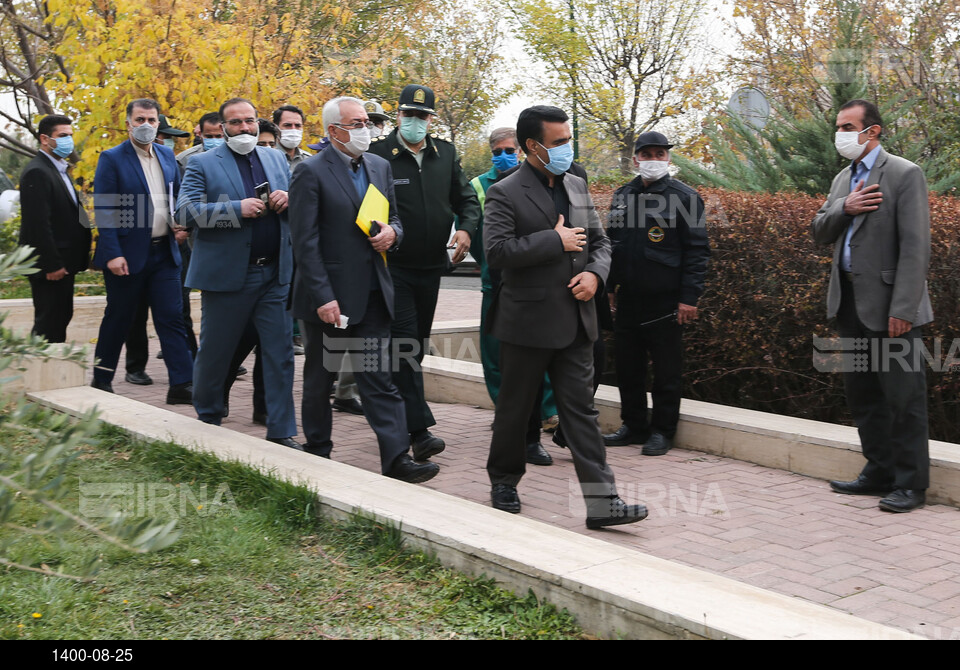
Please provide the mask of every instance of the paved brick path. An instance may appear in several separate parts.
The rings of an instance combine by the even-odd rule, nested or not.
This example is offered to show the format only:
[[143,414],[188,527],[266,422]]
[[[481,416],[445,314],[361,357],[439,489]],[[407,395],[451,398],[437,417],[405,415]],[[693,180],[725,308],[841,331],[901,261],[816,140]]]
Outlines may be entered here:
[[[545,435],[545,443],[556,461],[552,467],[530,467],[519,489],[526,516],[765,588],[835,608],[864,618],[937,639],[960,639],[960,509],[936,505],[905,515],[891,515],[877,510],[876,499],[836,495],[822,481],[777,470],[678,448],[661,457],[641,457],[638,447],[610,448],[608,455],[624,499],[645,501],[651,509],[650,518],[639,524],[606,531],[588,531],[583,524],[584,514],[569,453],[554,446]],[[447,451],[433,459],[442,467],[441,474],[425,486],[483,504],[489,504],[489,484],[484,470],[493,412],[468,406],[434,403],[432,407],[438,423],[433,431],[448,442]],[[334,412],[334,459],[379,473],[376,441],[363,418]],[[147,371],[158,382],[152,387],[135,387],[118,378],[113,387],[120,394],[195,417],[192,407],[164,405],[166,374],[161,361],[152,357]],[[251,423],[251,375],[235,383],[226,427],[252,435],[265,435],[265,429]],[[479,312],[479,291],[443,290],[436,320],[475,319]],[[295,396],[299,415],[302,357],[297,357]]]

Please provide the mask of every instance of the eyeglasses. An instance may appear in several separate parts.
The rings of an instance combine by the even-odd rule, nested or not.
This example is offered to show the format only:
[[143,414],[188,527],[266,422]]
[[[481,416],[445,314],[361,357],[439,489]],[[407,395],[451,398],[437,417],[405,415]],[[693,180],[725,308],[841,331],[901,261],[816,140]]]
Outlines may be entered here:
[[375,127],[374,123],[370,121],[366,122],[356,122],[352,124],[332,124],[338,127],[345,130],[358,130],[364,128],[371,129]]
[[498,148],[491,150],[494,157],[500,156],[504,152],[510,155],[517,153],[517,149],[513,147],[506,148]]
[[225,124],[234,127],[238,127],[242,125],[257,125],[257,118],[248,118],[246,119],[231,119],[225,122]]

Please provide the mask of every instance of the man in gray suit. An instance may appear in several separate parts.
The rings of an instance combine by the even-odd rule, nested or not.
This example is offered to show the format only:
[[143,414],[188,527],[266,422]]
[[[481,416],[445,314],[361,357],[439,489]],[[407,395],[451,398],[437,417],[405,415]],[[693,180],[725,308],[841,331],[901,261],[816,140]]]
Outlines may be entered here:
[[[413,483],[428,481],[440,470],[435,463],[415,463],[408,453],[409,445],[404,402],[392,381],[389,356],[390,325],[393,318],[394,286],[386,264],[387,253],[400,244],[403,232],[397,212],[391,168],[386,160],[365,152],[369,145],[371,123],[359,99],[343,97],[329,101],[323,108],[323,122],[332,147],[296,166],[290,190],[290,223],[297,266],[293,292],[293,315],[302,321],[305,352],[302,422],[307,441],[305,450],[328,459],[332,449],[332,417],[329,396],[346,349],[355,352],[350,358],[368,422],[378,437],[383,475]],[[371,185],[389,200],[389,221],[376,222],[367,235],[357,224],[358,213]]]
[[857,338],[867,345],[865,363],[843,373],[847,400],[859,430],[863,453],[867,462],[857,479],[848,482],[832,481],[831,488],[838,493],[881,496],[880,509],[904,513],[923,506],[929,481],[928,433],[924,360],[920,354],[921,326],[934,320],[925,281],[931,252],[928,194],[925,178],[918,166],[902,158],[887,154],[880,144],[882,122],[876,105],[864,100],[853,100],[842,106],[836,121],[838,151],[853,162],[835,178],[828,198],[812,221],[816,242],[835,245],[828,298],[828,318],[836,317],[841,338]]
[[587,507],[588,529],[644,520],[648,511],[641,505],[626,505],[618,496],[593,405],[593,343],[598,336],[594,297],[609,273],[610,243],[601,228],[584,180],[567,172],[572,162],[571,132],[566,113],[556,107],[536,106],[524,110],[518,118],[517,139],[529,158],[515,173],[490,187],[485,198],[484,249],[489,266],[502,271],[502,283],[488,314],[487,331],[501,342],[500,365],[502,377],[487,468],[492,485],[492,507],[515,514],[521,510],[516,487],[525,471],[525,427],[546,371],[553,384],[561,424],[572,455]]

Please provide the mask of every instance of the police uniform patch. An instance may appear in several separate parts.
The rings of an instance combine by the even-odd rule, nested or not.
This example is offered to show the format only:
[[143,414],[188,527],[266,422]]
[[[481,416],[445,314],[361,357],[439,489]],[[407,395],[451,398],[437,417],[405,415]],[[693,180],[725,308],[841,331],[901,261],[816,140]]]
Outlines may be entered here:
[[376,106],[371,102],[367,102],[364,106],[365,111],[369,114],[370,113],[375,113],[376,111]]
[[392,150],[392,154],[395,155],[396,155],[399,153],[399,149],[397,148],[393,148]]
[[662,228],[658,226],[653,226],[648,232],[648,237],[652,242],[657,243],[662,241],[665,236],[664,232]]
[[417,103],[421,104],[425,102],[425,93],[423,89],[417,89],[414,94],[413,99],[414,103]]

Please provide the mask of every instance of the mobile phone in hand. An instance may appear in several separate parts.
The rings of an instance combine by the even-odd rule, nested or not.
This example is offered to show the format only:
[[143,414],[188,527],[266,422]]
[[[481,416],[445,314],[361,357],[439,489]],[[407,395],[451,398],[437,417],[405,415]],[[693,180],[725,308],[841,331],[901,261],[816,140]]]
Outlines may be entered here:
[[269,198],[271,191],[269,182],[266,181],[255,186],[255,191],[256,197],[260,199],[268,208],[270,207]]

